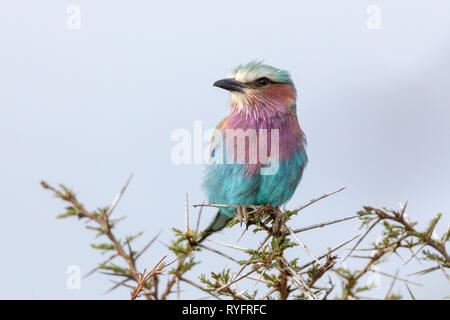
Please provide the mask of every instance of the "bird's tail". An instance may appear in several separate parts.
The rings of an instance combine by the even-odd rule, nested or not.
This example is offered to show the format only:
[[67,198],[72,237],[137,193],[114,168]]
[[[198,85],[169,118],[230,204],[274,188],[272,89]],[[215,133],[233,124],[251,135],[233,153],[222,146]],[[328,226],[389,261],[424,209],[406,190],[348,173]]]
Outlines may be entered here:
[[203,235],[198,242],[200,243],[210,235],[215,232],[222,230],[233,218],[232,218],[225,214],[220,212],[220,209],[208,227],[203,231]]

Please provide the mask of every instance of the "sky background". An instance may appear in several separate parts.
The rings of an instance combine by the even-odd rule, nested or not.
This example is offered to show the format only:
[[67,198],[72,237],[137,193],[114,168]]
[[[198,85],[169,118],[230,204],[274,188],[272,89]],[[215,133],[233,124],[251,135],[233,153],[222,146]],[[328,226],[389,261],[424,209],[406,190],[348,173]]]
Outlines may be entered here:
[[[50,299],[128,299],[129,289],[120,289],[106,295],[102,294],[112,285],[106,276],[98,274],[82,280],[80,291],[66,288],[68,265],[79,265],[83,273],[90,271],[102,257],[88,245],[97,241],[81,221],[55,219],[65,205],[39,186],[40,179],[53,184],[63,183],[75,189],[80,199],[90,210],[110,204],[130,174],[136,174],[114,215],[128,218],[118,226],[120,236],[144,230],[144,237],[137,242],[137,249],[162,229],[160,240],[167,243],[173,238],[169,227],[184,227],[185,192],[189,193],[190,203],[202,203],[206,198],[200,187],[204,167],[200,165],[176,165],[171,162],[172,132],[181,127],[192,131],[194,121],[202,121],[204,128],[211,128],[229,112],[227,92],[211,86],[213,82],[226,76],[234,66],[256,58],[290,71],[298,91],[298,116],[308,141],[309,164],[299,187],[287,207],[294,208],[324,193],[346,186],[346,190],[306,209],[290,223],[295,228],[352,215],[364,205],[398,207],[398,201],[408,201],[408,214],[423,227],[438,211],[444,214],[437,233],[441,236],[449,225],[450,193],[450,89],[450,1],[279,1],[276,5],[271,1],[33,1],[7,0],[0,2],[0,197],[2,209],[0,227],[0,298]],[[301,238],[317,255],[359,233],[357,220],[304,233]],[[412,288],[417,298],[441,298],[450,294],[450,286],[441,273],[414,279],[426,285]],[[206,252],[198,256],[203,263],[186,277],[195,280],[200,272],[219,271],[228,262]],[[167,251],[163,244],[157,242],[142,259],[139,268],[153,266]],[[381,30],[371,30],[366,26],[368,5],[377,5],[381,10]],[[67,7],[73,4],[81,7],[81,30],[69,30]],[[239,227],[216,235],[216,239],[234,243],[240,233]],[[393,255],[381,271],[393,273],[403,262]],[[400,276],[423,269],[416,262],[400,270]],[[183,298],[197,298],[205,295],[183,286]],[[391,282],[383,277],[375,295],[383,296]],[[239,244],[250,248],[258,242],[249,234]],[[206,225],[215,212],[204,210],[202,226]],[[399,282],[393,292],[409,295]],[[301,259],[310,260],[298,248]],[[196,219],[192,209],[191,222]],[[376,240],[377,230],[370,240]]]

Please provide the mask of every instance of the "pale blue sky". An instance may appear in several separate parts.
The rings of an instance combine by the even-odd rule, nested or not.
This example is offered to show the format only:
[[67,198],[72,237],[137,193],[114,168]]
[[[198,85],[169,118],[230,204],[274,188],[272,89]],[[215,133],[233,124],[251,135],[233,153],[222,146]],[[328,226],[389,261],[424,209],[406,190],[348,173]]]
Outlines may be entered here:
[[[194,121],[201,120],[206,128],[211,128],[228,113],[228,94],[212,86],[213,82],[226,76],[235,65],[257,58],[290,71],[298,91],[298,110],[301,125],[307,136],[309,163],[300,186],[288,206],[292,208],[326,192],[345,186],[345,191],[306,210],[293,221],[295,228],[351,215],[363,205],[398,207],[398,201],[409,201],[408,214],[423,224],[439,211],[445,215],[438,232],[441,236],[449,222],[450,160],[450,26],[448,1],[278,1],[205,1],[10,1],[0,3],[0,145],[2,151],[0,173],[1,225],[0,298],[59,298],[63,299],[128,298],[128,289],[101,295],[111,285],[104,275],[95,275],[83,281],[80,291],[66,289],[67,265],[79,265],[85,274],[100,261],[99,253],[88,247],[95,237],[80,222],[55,220],[55,216],[63,210],[63,204],[41,188],[38,181],[45,179],[51,184],[64,183],[78,191],[79,197],[90,209],[109,204],[132,171],[136,176],[114,215],[126,215],[128,219],[119,226],[123,232],[146,231],[141,244],[162,229],[161,241],[168,242],[171,238],[169,227],[184,225],[184,198],[187,191],[193,204],[205,200],[200,187],[203,167],[199,165],[175,165],[170,162],[171,134],[178,127],[192,130]],[[315,252],[320,253],[358,233],[356,222],[304,233],[302,240]],[[450,287],[441,274],[415,279],[427,284],[422,288],[412,288],[418,298],[440,298],[450,293]],[[221,268],[225,262],[209,254],[199,256],[204,262],[188,278],[195,279],[198,273]],[[81,29],[71,31],[66,27],[67,8],[71,3],[81,7]],[[381,30],[368,30],[366,8],[373,3],[381,7]],[[141,268],[153,265],[167,251],[162,244],[156,244],[143,259]],[[241,230],[235,229],[214,237],[234,243]],[[420,265],[412,263],[400,272],[402,276],[420,269]],[[394,273],[399,260],[391,256],[392,262],[382,270]],[[185,287],[184,297],[196,298],[204,295]],[[257,241],[248,235],[240,243],[250,247]],[[214,212],[209,209],[203,216],[203,226]],[[381,297],[391,282],[383,278]]]

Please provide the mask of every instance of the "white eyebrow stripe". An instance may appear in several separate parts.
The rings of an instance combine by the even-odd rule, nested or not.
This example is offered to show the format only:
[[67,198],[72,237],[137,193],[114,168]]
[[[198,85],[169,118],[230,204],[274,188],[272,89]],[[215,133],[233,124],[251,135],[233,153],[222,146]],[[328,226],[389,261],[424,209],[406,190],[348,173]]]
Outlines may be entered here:
[[242,69],[237,72],[231,74],[230,77],[235,79],[237,81],[244,83],[251,82],[257,79],[264,77],[266,77],[273,81],[274,81],[273,77],[271,76],[270,72],[269,72],[265,70],[254,70],[254,69],[249,71],[244,69]]

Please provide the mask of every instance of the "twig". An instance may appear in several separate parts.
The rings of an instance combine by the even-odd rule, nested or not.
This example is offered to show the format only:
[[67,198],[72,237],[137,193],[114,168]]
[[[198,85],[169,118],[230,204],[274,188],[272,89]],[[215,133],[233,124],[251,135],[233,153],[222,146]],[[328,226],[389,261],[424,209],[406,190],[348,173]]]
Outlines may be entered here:
[[[235,278],[237,278],[250,263],[250,262],[253,258],[255,255],[254,253],[249,259],[241,268],[236,275]],[[259,246],[256,250],[256,252],[259,252],[265,244],[267,241],[271,236],[271,234],[267,234],[263,241],[261,242]]]
[[[272,282],[266,280],[260,277],[263,273],[260,273],[262,274],[258,277],[251,276],[247,276],[248,279],[256,281],[256,282],[255,286],[258,282],[260,282],[268,284],[272,284]],[[264,272],[267,270],[265,269],[263,272]]]
[[[99,269],[98,266],[96,267],[83,276],[83,278],[87,278],[88,277],[92,274],[94,273]],[[116,257],[118,256],[118,254],[114,254],[107,259],[100,264],[106,265],[104,264],[106,264],[112,260]]]
[[[299,280],[299,281],[303,288],[299,287],[300,291],[304,292],[307,297],[311,299],[317,300],[317,296],[313,293],[302,277],[296,272],[287,260],[283,257],[281,259],[290,272],[292,276]],[[292,281],[296,286],[298,285],[294,282],[296,281]]]
[[[348,240],[336,247],[332,249],[328,252],[318,257],[318,259],[322,259],[328,256],[332,253],[338,250],[354,240],[359,237],[361,236],[359,235],[356,236]],[[298,268],[301,270],[311,265],[316,261],[314,260],[311,261]]]
[[439,268],[440,268],[445,278],[449,281],[450,281],[450,277],[446,272],[442,264],[439,264]]
[[260,300],[263,300],[267,298],[272,294],[277,291],[277,288],[274,287],[272,288],[262,296],[261,296]]
[[221,242],[220,241],[216,241],[208,239],[205,240],[211,242],[213,242],[212,243],[227,247],[238,250],[245,252],[249,252],[251,250],[246,248],[245,248],[230,244]]
[[407,283],[405,283],[405,285],[412,299],[412,300],[416,300],[415,297],[412,292]]
[[[375,213],[381,219],[385,219],[395,221],[399,223],[404,226],[406,232],[416,234],[418,233],[413,227],[410,222],[406,221],[404,217],[406,213],[402,215],[394,211],[390,211],[394,214],[390,215],[382,210],[366,206],[365,209]],[[450,263],[450,258],[445,247],[445,245],[437,241],[431,240],[431,234],[423,241],[429,246],[433,248],[440,253],[443,257],[446,263]],[[437,222],[437,219],[432,226],[432,230],[433,230]]]
[[[368,271],[380,274],[403,282],[408,283],[419,286],[424,286],[420,283],[414,282],[407,279],[401,278],[396,275],[392,275],[388,273],[383,272],[372,268]],[[397,273],[398,275],[398,270]]]
[[394,276],[389,288],[386,294],[385,299],[385,300],[389,299],[391,293],[394,285],[396,281],[398,278],[399,269],[398,271],[397,269],[395,276]]
[[112,291],[121,286],[124,286],[129,288],[134,289],[134,287],[130,285],[128,285],[125,283],[129,281],[132,279],[125,279],[119,282],[111,280],[110,281],[114,283],[115,283],[115,285],[103,293],[106,294]]
[[439,264],[438,266],[433,267],[419,271],[409,274],[407,275],[410,276],[417,275],[421,274],[419,275],[424,275],[426,274],[440,269],[440,268]]
[[198,214],[197,221],[196,225],[195,234],[198,234],[200,223],[202,213],[203,209],[203,207],[200,207]]
[[209,294],[215,298],[219,300],[222,300],[219,296],[209,291],[204,290],[201,286],[197,284],[192,281],[181,276],[180,279],[180,280],[185,282],[196,288],[208,293]]
[[158,267],[163,261],[166,257],[167,256],[162,257],[159,262],[158,262],[147,274],[145,268],[143,273],[139,273],[138,276],[138,283],[136,287],[131,293],[131,300],[135,300],[140,294],[142,290],[144,283],[148,281],[154,273],[159,271],[155,271]]
[[151,246],[156,240],[160,235],[162,231],[159,231],[157,235],[152,238],[147,244],[140,252],[135,255],[135,260],[136,260]]
[[331,221],[323,223],[317,224],[302,228],[296,229],[293,230],[294,233],[298,233],[306,231],[317,228],[320,228],[329,225],[341,222],[359,217],[357,216],[352,216],[348,217]]
[[110,216],[120,200],[125,192],[132,179],[134,175],[134,173],[131,173],[128,179],[125,184],[117,195],[113,201],[111,205],[108,209],[106,213],[107,216]]
[[222,252],[212,248],[205,246],[204,244],[198,243],[197,245],[200,247],[215,253],[224,257],[234,262],[237,262],[237,260],[229,256]]
[[320,267],[321,265],[321,263],[320,262],[311,251],[307,248],[305,244],[304,244],[298,239],[293,231],[286,225],[285,227],[290,233],[294,238],[299,245],[319,264]]
[[186,193],[185,206],[185,219],[186,233],[188,236],[189,232],[189,206],[188,193]]
[[194,208],[199,207],[206,207],[223,208],[236,208],[239,206],[235,205],[231,205],[219,204],[197,204],[193,205]]
[[236,278],[230,282],[215,290],[215,292],[221,291],[222,290],[239,281],[242,279],[246,278],[249,275],[257,271],[258,268],[254,268],[256,269],[253,269],[247,273],[243,275],[238,278]]
[[135,265],[135,260],[131,257],[129,257],[122,247],[122,246],[115,236],[111,231],[111,227],[108,219],[108,215],[103,216],[95,215],[86,210],[82,204],[78,200],[75,194],[63,186],[64,193],[58,190],[46,183],[47,182],[42,181],[41,184],[44,188],[53,191],[57,197],[72,204],[78,211],[78,216],[81,218],[87,218],[99,224],[102,230],[112,243],[119,256],[123,258],[128,265],[130,269],[135,281],[139,281],[138,280],[135,275],[138,274]]
[[327,193],[317,198],[313,199],[309,202],[305,204],[294,210],[292,211],[295,213],[302,210],[307,207],[320,200],[335,194],[345,189],[345,187],[343,187],[333,192],[329,193]]
[[381,218],[378,218],[366,231],[360,239],[359,239],[355,245],[346,256],[342,261],[343,262],[348,258],[357,247],[367,235],[381,220]]

